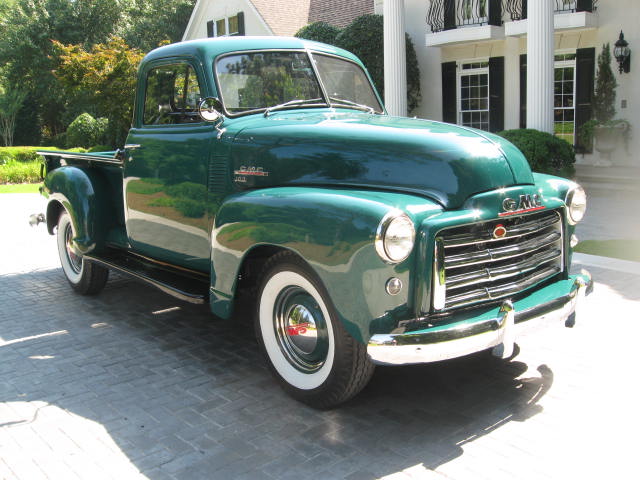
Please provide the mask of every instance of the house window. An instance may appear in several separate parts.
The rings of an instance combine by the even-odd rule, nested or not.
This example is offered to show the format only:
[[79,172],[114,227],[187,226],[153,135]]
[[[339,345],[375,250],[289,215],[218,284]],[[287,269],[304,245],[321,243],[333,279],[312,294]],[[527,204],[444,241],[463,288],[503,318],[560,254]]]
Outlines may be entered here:
[[458,74],[459,78],[458,85],[460,85],[458,96],[458,124],[487,131],[489,130],[489,62],[485,61],[479,61],[475,62],[462,64]]
[[242,13],[238,13],[237,15],[214,20],[207,22],[207,35],[210,37],[233,36],[241,35],[241,25],[242,21],[241,19]]
[[575,52],[567,54],[555,54],[554,84],[554,132],[556,136],[565,140],[573,145],[575,142],[575,90],[576,56]]

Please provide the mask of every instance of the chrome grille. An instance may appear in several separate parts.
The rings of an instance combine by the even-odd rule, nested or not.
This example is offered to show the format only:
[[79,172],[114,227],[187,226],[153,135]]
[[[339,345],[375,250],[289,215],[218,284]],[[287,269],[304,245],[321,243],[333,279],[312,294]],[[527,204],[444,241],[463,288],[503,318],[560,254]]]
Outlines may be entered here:
[[[439,232],[436,239],[434,270],[433,307],[436,312],[499,299],[516,294],[562,271],[563,267],[563,237],[561,217],[556,210],[534,214],[512,217],[445,229]],[[498,224],[506,228],[506,235],[500,237],[493,234]]]

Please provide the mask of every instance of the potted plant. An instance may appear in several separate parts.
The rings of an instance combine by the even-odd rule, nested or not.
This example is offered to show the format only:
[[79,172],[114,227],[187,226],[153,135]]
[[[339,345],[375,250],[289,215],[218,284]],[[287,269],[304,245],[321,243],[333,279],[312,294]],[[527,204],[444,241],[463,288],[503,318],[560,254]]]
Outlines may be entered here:
[[595,138],[595,148],[602,156],[596,165],[603,166],[611,166],[611,155],[622,142],[627,146],[630,134],[630,125],[628,121],[623,119],[614,119],[616,114],[615,105],[617,83],[610,65],[611,61],[610,45],[606,43],[603,47],[601,52],[598,56],[598,62],[593,109],[594,118],[588,121],[582,126],[580,134],[584,145],[590,145]]

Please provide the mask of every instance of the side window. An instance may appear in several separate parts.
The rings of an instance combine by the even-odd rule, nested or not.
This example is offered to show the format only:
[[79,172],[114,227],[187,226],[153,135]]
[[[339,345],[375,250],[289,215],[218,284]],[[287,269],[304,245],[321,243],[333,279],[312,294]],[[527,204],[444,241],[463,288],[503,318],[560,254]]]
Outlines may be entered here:
[[195,70],[189,64],[177,64],[175,65],[164,65],[150,70],[147,76],[143,121],[144,125],[162,125],[192,123],[197,123],[201,121],[196,109],[202,96]]

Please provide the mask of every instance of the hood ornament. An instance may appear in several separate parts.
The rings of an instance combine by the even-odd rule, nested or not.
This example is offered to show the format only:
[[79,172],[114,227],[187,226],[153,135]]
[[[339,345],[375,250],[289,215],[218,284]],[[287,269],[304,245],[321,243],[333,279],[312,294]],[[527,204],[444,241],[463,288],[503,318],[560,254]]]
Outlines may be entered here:
[[542,205],[542,199],[540,195],[536,194],[524,194],[519,196],[518,200],[508,197],[503,200],[502,204],[503,212],[499,213],[499,216],[506,216],[515,214],[526,213],[544,209],[547,208]]

